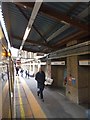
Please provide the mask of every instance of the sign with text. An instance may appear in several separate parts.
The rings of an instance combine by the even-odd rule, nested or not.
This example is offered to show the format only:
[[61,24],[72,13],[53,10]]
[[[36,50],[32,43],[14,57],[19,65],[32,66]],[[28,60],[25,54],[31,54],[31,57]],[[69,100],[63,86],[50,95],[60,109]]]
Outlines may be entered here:
[[90,60],[79,60],[79,65],[90,65]]
[[51,65],[65,65],[65,61],[54,61],[56,62],[51,62]]

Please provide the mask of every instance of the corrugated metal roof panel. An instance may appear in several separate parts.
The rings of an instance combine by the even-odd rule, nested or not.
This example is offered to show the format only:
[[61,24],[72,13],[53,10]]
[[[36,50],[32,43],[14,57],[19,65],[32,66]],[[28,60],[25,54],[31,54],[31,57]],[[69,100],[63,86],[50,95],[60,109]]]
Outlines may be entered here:
[[50,18],[40,15],[38,15],[34,23],[34,24],[39,31],[40,31],[42,35],[46,38],[51,34],[58,29],[63,26],[63,23],[58,22],[54,20],[53,20]]
[[[65,24],[58,21],[52,17],[41,12],[37,15],[37,16],[34,23],[33,28],[32,28],[30,33],[28,37],[28,43],[31,39],[33,43],[34,40],[34,44],[36,40],[37,41],[40,42],[40,41],[44,42],[43,38],[47,40],[48,38],[52,38],[48,40],[48,41],[50,40],[49,45],[53,45],[66,37],[67,37],[74,33],[78,32],[78,28],[76,29],[73,27],[69,27],[71,28],[66,27],[66,29],[64,29],[61,27],[65,25]],[[18,48],[20,47],[22,40],[19,40],[19,38],[21,39],[24,35],[28,22],[29,19],[32,11],[32,9],[26,9],[23,7],[19,6],[22,11],[24,12],[25,16],[19,10],[16,6],[16,5],[12,3],[8,3],[9,17],[10,15],[11,32],[12,30],[13,35],[17,37],[17,39],[13,39],[12,41],[12,45],[17,47]],[[66,14],[77,19],[79,14],[87,8],[88,4],[86,3],[82,3],[78,4],[78,5],[73,2],[46,2],[48,3],[43,3],[45,4],[53,8],[54,8],[53,11],[51,12],[54,12],[54,10],[55,8],[58,12],[62,12],[62,14]],[[23,49],[25,49],[27,50],[40,52],[44,50],[42,49],[47,49],[47,51],[49,51],[51,50],[46,48],[48,47],[42,46],[41,47],[35,44],[35,45],[32,45],[27,43],[27,40],[26,41]],[[90,18],[86,16],[80,19],[83,20],[81,21],[89,23],[88,22]],[[42,35],[42,37],[40,36],[38,32],[35,32],[38,30]],[[53,35],[53,38],[52,36],[53,32],[54,34],[56,31],[57,33]],[[37,30],[34,29],[36,28]],[[25,17],[26,15],[26,19]],[[80,16],[78,17],[80,18]],[[63,29],[60,29],[61,28]],[[59,31],[60,30],[62,31]]]
[[15,47],[20,48],[21,42],[23,41],[16,39],[13,38],[12,40],[13,42],[12,41],[12,46]]
[[74,3],[75,2],[47,2],[49,3],[44,3],[50,6],[55,9],[56,9],[61,12],[67,13],[67,12],[69,9]]
[[77,15],[78,15],[84,10],[88,7],[88,3],[87,2],[83,2],[78,5],[80,6],[78,6],[72,11],[71,12],[69,15],[73,17],[77,17]]
[[39,34],[37,33],[33,27],[32,27],[27,39],[28,39],[32,40],[37,41],[41,38]]
[[10,18],[11,26],[12,33],[16,36],[18,36],[23,37],[26,27],[28,23],[21,13],[20,12],[16,7],[14,4],[9,3],[8,5],[9,13]]

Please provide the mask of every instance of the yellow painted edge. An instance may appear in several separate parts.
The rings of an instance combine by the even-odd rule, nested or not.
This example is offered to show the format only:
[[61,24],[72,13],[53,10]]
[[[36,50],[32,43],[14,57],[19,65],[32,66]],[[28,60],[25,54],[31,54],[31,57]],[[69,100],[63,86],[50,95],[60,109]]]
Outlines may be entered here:
[[19,78],[17,78],[17,86],[19,98],[20,108],[21,118],[25,118],[25,114],[23,106],[22,97],[21,98],[20,88],[18,82],[19,82]]
[[46,115],[45,114],[38,103],[30,90],[28,86],[23,78],[20,78],[22,83],[22,85],[25,91],[27,97],[32,110],[34,117],[35,118],[44,118],[46,120],[45,117],[46,119]]

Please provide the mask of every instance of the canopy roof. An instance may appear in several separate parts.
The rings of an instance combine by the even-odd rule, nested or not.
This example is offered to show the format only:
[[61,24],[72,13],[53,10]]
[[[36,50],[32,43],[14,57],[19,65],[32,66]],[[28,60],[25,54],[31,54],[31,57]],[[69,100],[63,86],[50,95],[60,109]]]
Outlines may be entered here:
[[[43,2],[36,17],[28,37],[23,47],[23,50],[31,51],[32,52],[49,53],[56,50],[66,47],[67,42],[72,40],[74,39],[79,41],[77,42],[82,42],[83,40],[87,40],[89,36],[90,17],[90,13],[88,12],[90,7],[88,2]],[[26,28],[35,3],[31,2],[19,2],[15,3],[10,2],[6,2],[2,4],[3,8],[3,13],[5,21],[9,36],[10,40],[11,46],[19,49],[21,45]]]

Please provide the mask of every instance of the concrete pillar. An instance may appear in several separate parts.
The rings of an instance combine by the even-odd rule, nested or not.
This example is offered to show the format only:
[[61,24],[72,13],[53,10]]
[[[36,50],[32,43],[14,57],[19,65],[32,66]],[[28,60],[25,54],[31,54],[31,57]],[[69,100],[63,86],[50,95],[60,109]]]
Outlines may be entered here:
[[[76,103],[80,102],[79,101],[78,98],[78,56],[77,55],[75,56],[71,56],[67,57],[67,74],[68,82],[66,88],[66,94],[69,99]],[[77,40],[74,40],[69,42],[68,41],[67,46],[69,46],[73,45],[77,43]],[[72,83],[72,79],[68,79],[70,78],[70,74],[71,74],[71,78],[74,78],[75,79],[75,83],[73,85]]]
[[49,78],[51,78],[51,60],[47,60],[46,65],[46,71],[45,74],[46,72],[46,77]]
[[[69,56],[71,57],[67,57],[67,75],[68,81],[66,89],[66,94],[69,99],[76,103],[78,103],[78,56]],[[74,78],[75,79],[75,83],[73,85],[72,83],[72,79],[69,79],[70,75],[71,73],[71,78]]]
[[[90,94],[89,96],[90,90],[90,80],[89,73],[90,69],[89,66],[80,66],[79,64],[79,60],[83,60],[88,59],[88,55],[83,55],[79,56],[75,55],[77,56],[71,56],[67,57],[67,71],[68,83],[66,89],[66,94],[69,99],[76,103],[81,104],[86,104],[90,103],[89,100],[90,102]],[[75,40],[74,42],[68,43],[67,46],[69,46],[75,44]],[[71,78],[73,79],[70,79],[70,75],[71,73]],[[73,84],[73,80],[74,78],[74,82]]]

